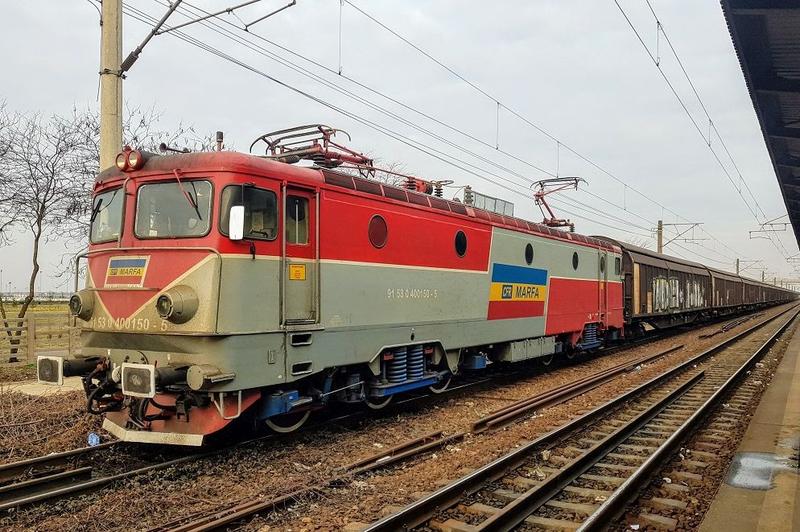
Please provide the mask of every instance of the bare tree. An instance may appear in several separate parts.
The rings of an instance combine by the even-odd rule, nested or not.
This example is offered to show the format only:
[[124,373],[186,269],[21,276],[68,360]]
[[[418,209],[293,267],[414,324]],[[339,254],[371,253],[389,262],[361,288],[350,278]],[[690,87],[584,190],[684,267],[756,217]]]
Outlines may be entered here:
[[[91,192],[95,177],[99,170],[99,117],[91,111],[75,109],[66,117],[56,115],[46,118],[39,114],[11,114],[3,109],[0,132],[0,223],[7,243],[12,231],[29,233],[33,241],[30,272],[27,293],[22,300],[17,319],[23,318],[35,297],[35,283],[40,270],[39,257],[42,244],[55,240],[65,240],[72,243],[83,242],[88,234],[88,215],[91,209]],[[159,130],[157,126],[160,116],[153,110],[127,109],[123,135],[127,142],[139,148],[154,151],[160,142],[203,149],[208,146],[210,137],[200,138],[193,129],[181,126],[170,132]],[[6,320],[6,311],[0,300],[0,315]]]
[[[8,230],[13,223],[15,218],[14,207],[12,200],[14,194],[9,178],[4,172],[2,166],[0,166],[0,246],[8,242],[9,234]],[[7,131],[14,123],[14,116],[7,112],[5,102],[0,102],[0,159],[2,159],[8,151],[10,145],[8,139]],[[0,285],[0,294],[4,288]]]

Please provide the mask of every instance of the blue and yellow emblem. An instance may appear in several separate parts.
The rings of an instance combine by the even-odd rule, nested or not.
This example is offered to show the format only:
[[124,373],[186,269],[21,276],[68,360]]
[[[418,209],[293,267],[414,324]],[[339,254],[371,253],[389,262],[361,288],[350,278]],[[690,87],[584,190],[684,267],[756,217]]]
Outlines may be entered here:
[[501,319],[525,317],[536,317],[544,315],[545,302],[547,298],[547,270],[495,263],[492,267],[491,281],[489,299],[488,319]]
[[142,257],[113,257],[109,260],[105,282],[105,286],[137,287],[141,287],[146,273],[149,256]]

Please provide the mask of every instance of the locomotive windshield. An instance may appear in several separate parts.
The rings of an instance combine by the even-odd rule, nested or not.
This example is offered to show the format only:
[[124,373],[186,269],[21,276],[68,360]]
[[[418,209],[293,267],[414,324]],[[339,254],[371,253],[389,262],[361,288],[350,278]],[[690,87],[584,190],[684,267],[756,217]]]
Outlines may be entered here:
[[120,233],[123,195],[120,188],[100,193],[94,198],[90,221],[91,225],[90,236],[91,243],[109,242],[117,239]]
[[196,180],[164,183],[146,184],[139,187],[136,212],[135,233],[138,238],[166,238],[203,236],[208,233],[210,226],[211,200],[212,187],[210,182]]

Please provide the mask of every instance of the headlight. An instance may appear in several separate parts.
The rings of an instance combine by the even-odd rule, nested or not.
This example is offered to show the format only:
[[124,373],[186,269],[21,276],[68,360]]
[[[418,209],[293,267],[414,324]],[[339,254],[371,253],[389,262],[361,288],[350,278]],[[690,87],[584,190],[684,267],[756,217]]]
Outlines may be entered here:
[[198,308],[198,300],[196,292],[191,288],[185,285],[179,285],[168,290],[158,297],[156,303],[156,309],[160,317],[177,324],[184,323],[191,319],[195,314]]
[[88,321],[93,314],[94,296],[93,292],[86,290],[80,290],[80,291],[72,295],[69,302],[70,313],[82,320]]
[[158,297],[156,304],[156,308],[158,313],[162,318],[167,319],[172,316],[174,307],[173,308],[172,298],[166,295],[162,295]]
[[117,167],[120,171],[124,171],[127,169],[128,165],[127,157],[125,152],[121,152],[116,156],[116,160],[115,162]]
[[141,152],[137,150],[129,151],[127,155],[128,171],[141,169],[144,163],[144,158]]

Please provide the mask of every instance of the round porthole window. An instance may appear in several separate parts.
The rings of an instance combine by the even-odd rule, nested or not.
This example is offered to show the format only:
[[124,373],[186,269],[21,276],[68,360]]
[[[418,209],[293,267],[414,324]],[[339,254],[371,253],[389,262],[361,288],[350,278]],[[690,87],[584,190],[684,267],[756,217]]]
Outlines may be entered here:
[[368,231],[368,236],[371,243],[375,248],[382,248],[386,243],[388,236],[388,228],[385,219],[378,215],[374,215],[369,222]]
[[532,244],[528,243],[525,248],[525,260],[528,265],[532,264],[534,256],[534,252]]
[[600,259],[600,271],[601,273],[605,272],[606,264],[606,260],[605,256],[602,256]]
[[455,236],[455,250],[459,257],[465,256],[467,249],[467,238],[464,232],[459,230]]
[[577,252],[574,252],[572,258],[572,263],[573,269],[577,270],[579,263],[579,258]]

